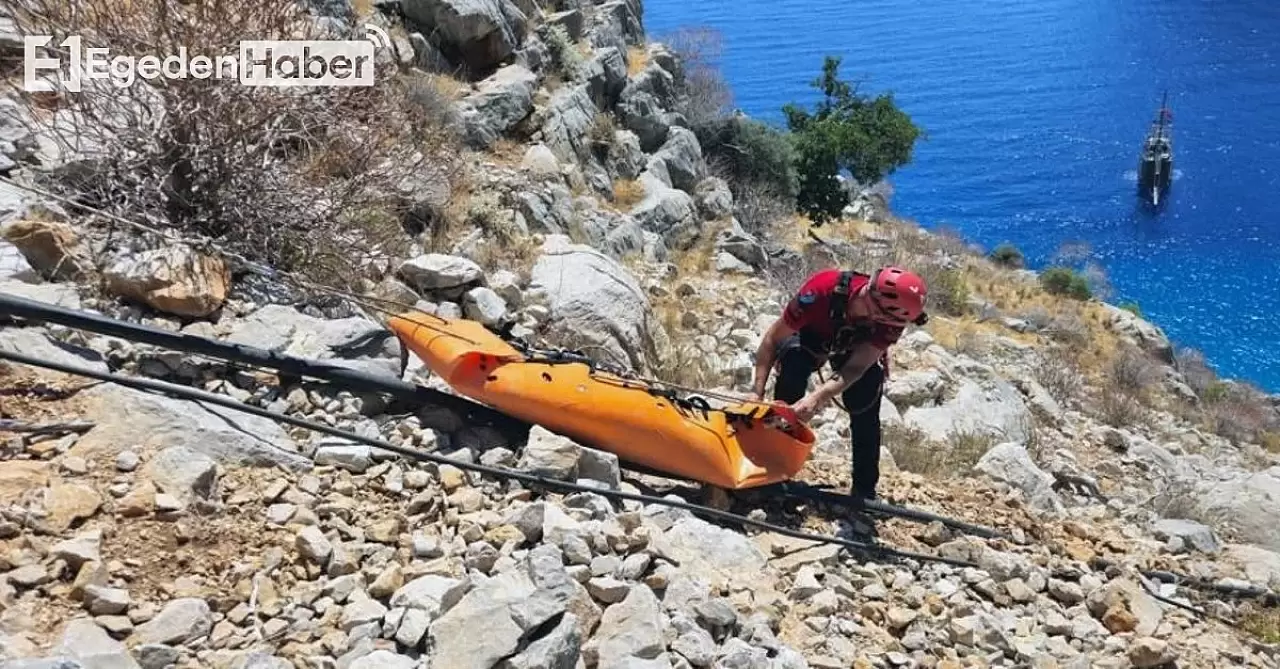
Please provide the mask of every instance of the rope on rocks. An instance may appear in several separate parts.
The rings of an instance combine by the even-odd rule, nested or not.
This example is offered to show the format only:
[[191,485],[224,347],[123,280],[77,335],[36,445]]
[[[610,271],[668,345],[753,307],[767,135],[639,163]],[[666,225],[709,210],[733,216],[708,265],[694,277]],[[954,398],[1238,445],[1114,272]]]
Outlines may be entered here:
[[369,438],[312,421],[293,417],[242,403],[230,398],[205,391],[160,381],[86,369],[0,349],[0,359],[112,383],[142,391],[156,392],[178,399],[208,403],[336,437],[398,454],[417,461],[451,465],[461,469],[567,492],[593,493],[603,497],[671,507],[726,522],[735,523],[797,539],[835,545],[855,551],[888,557],[945,564],[958,567],[977,567],[976,562],[904,551],[886,546],[803,532],[700,505],[682,501],[575,484],[498,467],[465,462],[434,454],[394,445],[381,439]]

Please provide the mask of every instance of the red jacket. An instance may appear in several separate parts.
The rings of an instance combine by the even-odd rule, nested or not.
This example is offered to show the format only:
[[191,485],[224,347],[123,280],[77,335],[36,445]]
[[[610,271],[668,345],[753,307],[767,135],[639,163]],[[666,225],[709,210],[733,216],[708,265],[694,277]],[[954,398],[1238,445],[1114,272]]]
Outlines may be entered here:
[[[803,340],[820,341],[824,350],[815,353],[833,355],[844,353],[861,343],[869,343],[887,353],[881,358],[887,374],[888,366],[887,348],[899,340],[905,328],[892,326],[866,319],[853,319],[846,311],[844,324],[837,324],[832,321],[832,300],[842,272],[838,269],[826,269],[811,275],[787,304],[782,317],[785,325],[809,335]],[[853,272],[845,299],[859,290],[871,279],[868,275]]]

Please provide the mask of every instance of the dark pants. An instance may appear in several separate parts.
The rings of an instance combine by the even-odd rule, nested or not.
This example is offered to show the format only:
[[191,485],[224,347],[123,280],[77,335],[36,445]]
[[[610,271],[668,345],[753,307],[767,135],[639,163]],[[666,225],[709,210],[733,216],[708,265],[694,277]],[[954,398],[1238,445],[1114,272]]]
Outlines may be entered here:
[[[881,361],[872,366],[841,395],[841,403],[850,416],[853,473],[852,494],[864,498],[874,498],[879,476],[879,462],[881,442],[880,408],[884,377],[884,370]],[[808,380],[821,363],[810,350],[818,347],[802,346],[800,337],[794,335],[780,345],[776,364],[778,369],[773,398],[792,404],[806,394]],[[842,366],[848,356],[841,356],[830,359],[833,375]]]

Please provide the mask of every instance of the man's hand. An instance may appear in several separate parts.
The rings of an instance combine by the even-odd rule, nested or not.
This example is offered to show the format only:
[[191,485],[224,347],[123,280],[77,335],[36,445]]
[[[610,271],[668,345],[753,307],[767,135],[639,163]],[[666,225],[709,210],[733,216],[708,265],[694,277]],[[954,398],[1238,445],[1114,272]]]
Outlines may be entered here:
[[817,397],[813,394],[809,394],[791,405],[792,410],[796,413],[797,417],[803,422],[809,422],[821,407],[822,402],[821,398]]

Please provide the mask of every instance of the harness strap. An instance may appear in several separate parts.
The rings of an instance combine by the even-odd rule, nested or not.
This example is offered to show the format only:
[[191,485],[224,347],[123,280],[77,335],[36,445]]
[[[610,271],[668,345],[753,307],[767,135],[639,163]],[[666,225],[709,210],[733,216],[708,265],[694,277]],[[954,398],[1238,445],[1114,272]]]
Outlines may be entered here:
[[844,325],[848,298],[853,278],[857,273],[849,269],[841,272],[833,291],[833,297],[830,305],[829,316],[831,320],[833,333],[837,331]]

